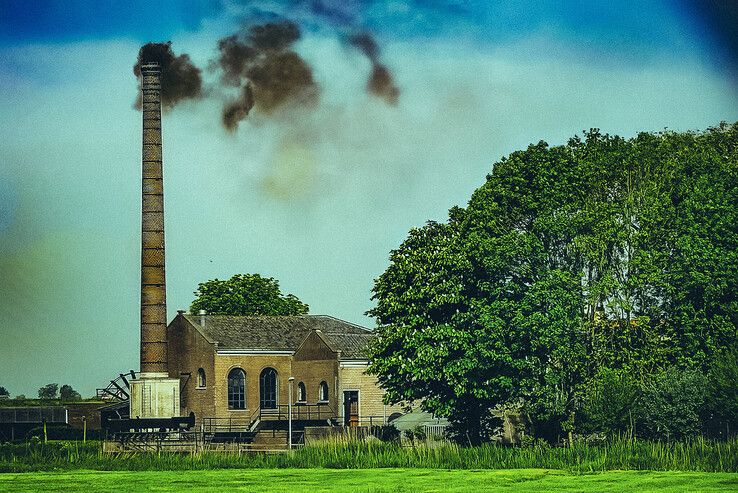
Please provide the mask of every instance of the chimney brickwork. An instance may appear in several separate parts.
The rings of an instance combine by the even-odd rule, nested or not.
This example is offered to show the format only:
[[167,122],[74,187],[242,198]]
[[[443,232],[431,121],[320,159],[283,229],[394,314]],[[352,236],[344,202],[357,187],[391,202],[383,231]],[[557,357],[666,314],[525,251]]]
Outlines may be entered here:
[[140,369],[143,374],[167,374],[166,311],[165,254],[164,229],[161,112],[161,66],[157,63],[146,63],[141,66],[143,117],[142,176],[142,236],[141,291],[141,330]]

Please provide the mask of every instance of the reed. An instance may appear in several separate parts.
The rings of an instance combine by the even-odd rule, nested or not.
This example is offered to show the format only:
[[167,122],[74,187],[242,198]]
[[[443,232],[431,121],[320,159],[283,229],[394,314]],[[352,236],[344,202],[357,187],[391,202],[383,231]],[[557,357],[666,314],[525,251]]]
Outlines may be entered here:
[[512,447],[490,444],[473,447],[464,447],[453,444],[427,442],[408,447],[390,443],[336,437],[311,444],[290,453],[274,454],[244,454],[217,452],[205,452],[191,455],[167,452],[155,453],[125,453],[111,454],[101,452],[99,443],[59,442],[0,445],[0,472],[16,472],[85,469],[96,470],[198,470],[244,468],[329,468],[342,469],[397,468],[466,469],[522,469],[534,468],[555,469],[578,473],[623,470],[738,472],[738,438],[720,442],[700,438],[685,442],[657,442],[623,439],[616,439],[604,444],[575,443],[572,447],[562,448],[539,445],[528,447]]

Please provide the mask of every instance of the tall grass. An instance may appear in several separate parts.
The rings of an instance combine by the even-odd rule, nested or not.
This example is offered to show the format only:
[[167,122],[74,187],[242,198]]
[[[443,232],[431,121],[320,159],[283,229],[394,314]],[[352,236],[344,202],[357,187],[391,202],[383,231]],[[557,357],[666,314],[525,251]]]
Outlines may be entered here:
[[721,472],[738,472],[738,439],[722,442],[699,439],[678,443],[653,442],[619,439],[602,445],[576,444],[570,448],[552,448],[547,446],[511,447],[489,444],[476,447],[462,447],[451,444],[420,444],[414,447],[404,447],[394,444],[342,438],[335,438],[306,446],[290,453],[274,454],[246,454],[211,452],[189,455],[166,452],[156,453],[102,453],[98,443],[56,442],[0,446],[0,472],[17,472],[80,469],[105,470],[198,470],[228,468],[384,468],[489,469],[540,468],[565,470],[582,473],[612,470],[667,470]]

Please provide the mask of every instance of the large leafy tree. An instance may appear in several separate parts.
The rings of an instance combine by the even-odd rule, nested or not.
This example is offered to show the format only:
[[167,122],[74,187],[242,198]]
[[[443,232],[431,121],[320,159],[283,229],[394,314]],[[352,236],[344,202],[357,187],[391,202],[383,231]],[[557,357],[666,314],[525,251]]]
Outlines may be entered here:
[[197,313],[202,310],[215,315],[300,315],[308,313],[309,306],[291,294],[283,295],[276,279],[263,277],[258,274],[238,274],[227,280],[214,279],[200,284],[195,292],[196,297],[190,308],[190,313]]
[[391,402],[419,400],[426,409],[451,417],[475,441],[482,437],[484,419],[490,407],[512,404],[524,410],[539,435],[553,439],[576,426],[574,416],[586,396],[584,390],[606,368],[627,372],[637,381],[672,364],[705,368],[710,357],[737,338],[738,306],[738,125],[723,125],[702,133],[641,134],[629,140],[592,131],[557,148],[541,142],[500,160],[464,209],[453,208],[446,223],[433,223],[411,231],[406,241],[391,254],[389,269],[376,280],[373,292],[377,305],[369,314],[377,317],[379,338],[372,350],[371,371],[377,374]]

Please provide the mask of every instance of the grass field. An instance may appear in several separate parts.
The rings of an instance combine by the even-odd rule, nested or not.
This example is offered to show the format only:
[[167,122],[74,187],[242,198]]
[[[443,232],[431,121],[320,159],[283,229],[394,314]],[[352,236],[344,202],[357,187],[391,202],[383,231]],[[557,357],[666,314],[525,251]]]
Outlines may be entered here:
[[248,469],[403,469],[416,468],[428,470],[458,469],[463,470],[545,469],[581,473],[634,470],[639,471],[677,471],[738,473],[738,437],[725,442],[719,442],[700,439],[687,442],[668,443],[633,440],[617,440],[599,445],[576,443],[571,447],[507,447],[490,444],[474,447],[462,447],[452,444],[421,443],[414,447],[403,447],[397,444],[346,439],[327,440],[308,445],[291,453],[279,454],[243,454],[208,452],[190,455],[171,453],[131,453],[107,454],[100,452],[100,442],[55,442],[0,445],[0,472],[13,473],[83,470],[114,471],[150,471]]
[[536,469],[508,470],[372,469],[348,470],[316,469],[261,469],[241,470],[225,469],[204,471],[83,471],[20,473],[0,473],[0,492],[130,492],[142,491],[163,492],[259,491],[301,493],[327,491],[358,492],[508,492],[512,493],[577,492],[713,492],[738,491],[738,473],[612,471],[593,474],[575,475],[561,471]]

